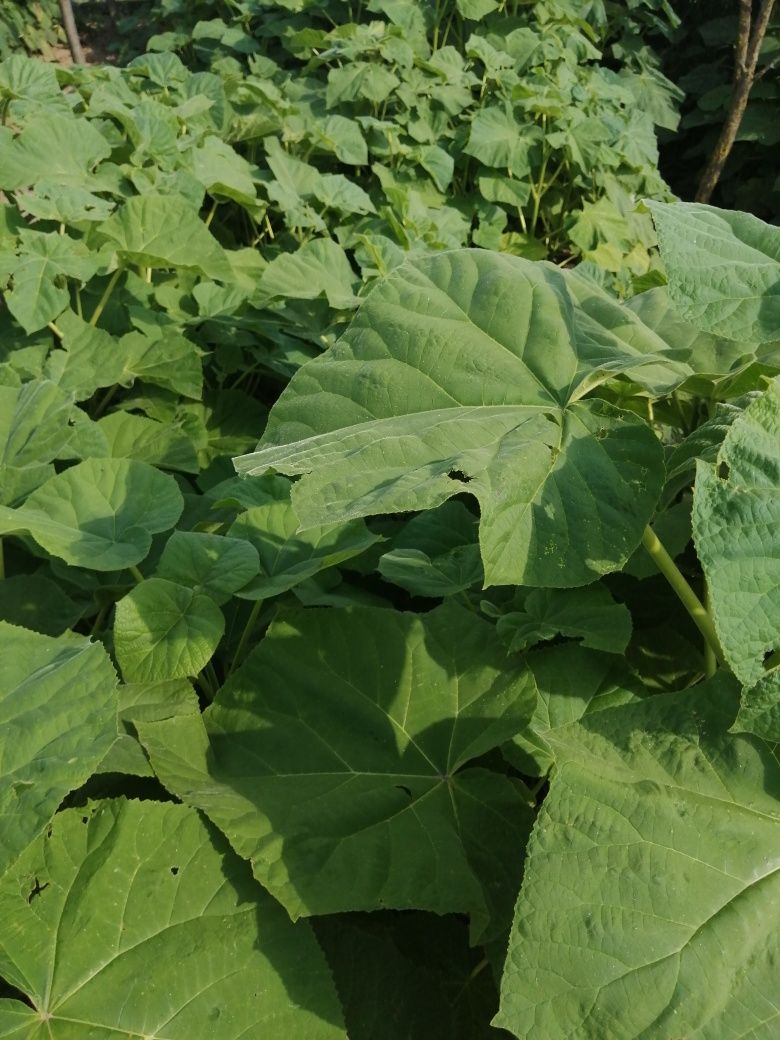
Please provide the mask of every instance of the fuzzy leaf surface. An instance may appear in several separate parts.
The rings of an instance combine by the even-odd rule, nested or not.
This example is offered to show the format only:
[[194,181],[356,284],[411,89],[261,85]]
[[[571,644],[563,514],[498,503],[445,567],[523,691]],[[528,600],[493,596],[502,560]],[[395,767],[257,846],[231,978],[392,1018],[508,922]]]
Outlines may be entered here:
[[70,633],[53,638],[0,621],[0,638],[3,650],[0,660],[0,725],[4,736],[0,756],[0,872],[1,876],[23,849],[42,831],[57,809],[63,797],[86,780],[117,736],[117,678],[107,653],[101,645]]
[[777,958],[780,951],[780,858],[778,854],[780,770],[771,746],[756,738],[738,738],[727,732],[737,705],[734,678],[720,676],[692,690],[652,696],[639,703],[600,712],[553,736],[556,771],[532,838],[502,985],[502,1008],[495,1022],[523,1040],[680,1040],[735,1040],[748,1036],[768,1040],[777,1032]]

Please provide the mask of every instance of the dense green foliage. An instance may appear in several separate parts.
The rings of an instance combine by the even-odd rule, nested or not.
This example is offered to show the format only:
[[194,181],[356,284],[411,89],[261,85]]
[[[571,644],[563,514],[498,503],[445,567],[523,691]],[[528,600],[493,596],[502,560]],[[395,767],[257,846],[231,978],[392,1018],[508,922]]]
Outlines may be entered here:
[[33,0],[27,3],[20,3],[16,0],[0,0],[0,61],[22,48],[26,53],[47,55],[53,46],[64,42],[64,33],[59,23],[60,11],[57,0]]
[[434,7],[394,0],[363,9],[237,5],[164,3],[165,34],[126,68],[57,69],[18,55],[0,64],[0,823],[0,1036],[21,1040],[141,1040],[500,1040],[773,1040],[777,1019],[780,684],[780,231],[747,214],[668,201],[654,166],[653,125],[673,125],[675,96],[636,33],[665,26],[648,3],[624,11],[549,3],[507,12],[488,0]]
[[[286,224],[309,238],[330,225],[341,244],[367,256],[381,271],[391,265],[399,247],[479,245],[533,258],[585,256],[613,273],[644,274],[651,264],[652,228],[647,218],[633,211],[638,196],[668,197],[657,171],[656,126],[675,128],[680,92],[659,72],[657,55],[640,39],[642,30],[669,31],[675,19],[669,10],[654,14],[655,4],[635,4],[625,13],[563,0],[507,9],[493,0],[451,0],[435,5],[419,0],[361,3],[331,0],[326,4],[177,2],[164,0],[124,22],[128,39],[140,42],[149,32],[148,49],[178,52],[189,67],[215,71],[225,79],[231,100],[240,99],[244,118],[230,136],[249,143],[253,161],[265,154],[276,176],[276,137],[281,139],[287,155],[308,165],[292,164],[285,187],[270,193],[270,203],[281,208]],[[349,191],[358,209],[338,214],[344,191],[324,190],[316,173],[343,177],[370,197]]]

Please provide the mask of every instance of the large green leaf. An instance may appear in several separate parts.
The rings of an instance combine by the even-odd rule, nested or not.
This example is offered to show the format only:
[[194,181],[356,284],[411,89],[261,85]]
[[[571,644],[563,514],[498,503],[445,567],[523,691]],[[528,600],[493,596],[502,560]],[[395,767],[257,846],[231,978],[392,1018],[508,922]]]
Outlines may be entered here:
[[293,489],[293,504],[304,528],[363,515],[430,508],[463,491],[475,495],[481,506],[480,542],[487,583],[576,587],[621,566],[637,545],[660,490],[663,469],[660,443],[642,420],[595,400],[578,401],[601,371],[630,367],[638,359],[620,338],[603,329],[598,342],[592,337],[593,318],[576,309],[556,268],[481,250],[445,252],[398,268],[371,293],[337,346],[300,369],[276,404],[258,451],[236,461],[240,473],[261,473],[270,468],[302,476]]
[[334,987],[325,961],[307,924],[292,924],[221,838],[191,808],[167,803],[116,800],[95,803],[57,815],[45,836],[33,845],[0,887],[0,972],[26,999],[0,999],[0,1036],[31,1040],[106,1040],[120,1036],[160,1040],[232,1040],[261,1036],[270,1040],[346,1040]]
[[533,833],[502,983],[502,1009],[496,1022],[523,1040],[739,1040],[770,1040],[778,1033],[777,963],[780,952],[780,864],[778,857],[780,770],[772,747],[755,738],[737,738],[727,732],[737,706],[733,678],[719,677],[692,690],[654,696],[640,703],[599,712],[553,737],[557,769]]
[[13,141],[0,154],[0,189],[13,191],[26,186],[35,185],[44,178],[53,180],[64,186],[94,188],[94,182],[90,180],[90,173],[99,162],[110,155],[111,149],[107,140],[89,121],[60,113],[44,112],[32,118]]
[[530,714],[535,686],[526,672],[509,668],[492,628],[461,608],[444,607],[423,617],[380,609],[308,610],[274,626],[204,715],[205,731],[199,720],[179,719],[137,726],[159,779],[183,800],[202,809],[226,833],[235,849],[251,860],[255,875],[294,917],[346,910],[392,908],[471,913],[476,932],[483,931],[491,915],[499,933],[520,872],[518,859],[531,815],[522,791],[510,778],[469,763],[516,734]]
[[98,228],[101,235],[115,246],[122,260],[155,268],[180,268],[193,270],[216,280],[231,281],[231,270],[225,252],[193,208],[180,196],[155,195],[150,193],[128,199],[117,212]]
[[764,676],[764,658],[780,648],[780,379],[776,379],[766,393],[749,405],[728,429],[715,464],[698,461],[693,508],[693,527],[695,543],[707,581],[712,615],[726,659],[742,682],[751,685]]
[[489,106],[478,111],[471,123],[468,141],[464,148],[465,153],[476,157],[488,166],[506,169],[510,176],[522,177],[530,172],[530,151],[541,135],[538,127],[531,123],[520,124],[510,107]]
[[197,676],[212,656],[224,632],[225,622],[221,611],[210,597],[168,580],[156,577],[142,582],[117,604],[114,631],[115,652],[125,680],[129,682],[149,682]]
[[151,546],[152,535],[173,527],[183,508],[183,499],[175,480],[143,462],[123,459],[89,459],[52,477],[30,495],[20,508],[0,507],[0,534],[28,534],[43,548],[69,564],[99,571],[111,571],[135,565],[145,558]]
[[117,736],[117,677],[104,647],[72,633],[53,638],[0,621],[0,726],[3,736],[0,758],[0,876],[48,823],[65,795],[86,781]]
[[760,343],[780,337],[780,230],[747,213],[726,211],[695,203],[663,203],[647,201],[657,228],[660,251],[669,281],[669,292],[682,317],[707,332],[748,343]]

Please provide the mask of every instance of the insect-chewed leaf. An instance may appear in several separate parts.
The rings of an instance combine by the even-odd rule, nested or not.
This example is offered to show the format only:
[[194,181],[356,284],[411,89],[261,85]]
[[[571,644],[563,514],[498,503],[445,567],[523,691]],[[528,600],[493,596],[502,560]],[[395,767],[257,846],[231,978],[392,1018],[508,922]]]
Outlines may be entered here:
[[0,999],[0,1035],[57,1040],[127,1036],[158,1040],[232,1040],[261,1036],[270,1040],[346,1040],[335,990],[324,958],[306,922],[294,925],[252,878],[248,868],[194,810],[175,804],[117,799],[63,812],[55,818],[48,834],[32,845],[0,886],[0,973],[30,1001]]
[[304,528],[370,514],[429,509],[462,492],[475,495],[481,506],[480,540],[486,583],[576,587],[621,566],[636,546],[659,493],[663,475],[661,446],[643,420],[596,400],[577,400],[593,382],[594,370],[624,371],[642,360],[618,336],[603,328],[594,343],[592,317],[578,312],[557,269],[512,257],[470,249],[439,254],[400,266],[373,290],[337,346],[300,369],[279,399],[257,452],[237,460],[239,472],[253,474],[272,469],[302,476],[293,489],[293,504]]

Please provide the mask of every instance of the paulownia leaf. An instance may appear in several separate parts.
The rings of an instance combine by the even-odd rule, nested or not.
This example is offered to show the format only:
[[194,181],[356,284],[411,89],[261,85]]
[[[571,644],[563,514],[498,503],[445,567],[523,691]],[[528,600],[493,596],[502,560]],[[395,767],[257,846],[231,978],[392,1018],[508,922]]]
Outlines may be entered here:
[[[481,506],[480,543],[487,585],[577,586],[621,566],[639,542],[660,490],[663,469],[660,443],[642,420],[596,400],[578,400],[595,378],[593,371],[635,365],[624,342],[603,329],[599,344],[592,343],[590,316],[581,326],[561,274],[554,268],[484,251],[465,250],[438,254],[397,268],[371,293],[339,344],[298,371],[274,408],[258,451],[236,461],[239,472],[252,475],[272,469],[302,476],[293,489],[293,504],[303,528],[375,513],[400,512],[435,507],[459,492],[474,494]],[[597,349],[598,367],[590,360]]]
[[502,1008],[495,1022],[523,1040],[681,1040],[771,1040],[777,1028],[777,963],[780,952],[780,862],[778,854],[780,771],[772,747],[755,738],[735,737],[727,732],[737,706],[734,679],[721,676],[694,689],[653,696],[640,703],[600,712],[553,736],[556,770],[533,834],[502,983]]
[[537,703],[529,726],[521,731],[503,749],[505,756],[526,775],[545,775],[553,765],[554,758],[549,741],[561,729],[591,713],[635,700],[645,692],[640,681],[623,659],[614,655],[594,651],[577,644],[570,643],[543,648],[529,654],[525,661],[535,677],[537,688]]
[[[71,633],[53,638],[0,621],[0,725],[3,735],[0,757],[0,877],[47,824],[65,795],[86,781],[117,736],[117,677],[103,646]],[[8,921],[4,918],[0,946],[7,935]]]
[[0,888],[0,972],[30,1003],[15,999],[0,1000],[0,1035],[36,1040],[106,1039],[121,1036],[160,1040],[232,1040],[261,1036],[270,1040],[346,1040],[337,999],[325,960],[307,924],[294,925],[252,878],[248,869],[196,812],[184,806],[148,801],[103,801],[56,815],[49,832],[31,847]]
[[324,294],[331,306],[338,309],[354,307],[358,301],[354,293],[356,279],[343,248],[329,238],[319,238],[303,244],[295,253],[282,253],[272,261],[264,271],[259,284],[261,291],[270,295],[299,299],[313,299]]
[[228,530],[231,539],[240,539],[254,548],[259,556],[259,574],[239,589],[238,596],[247,599],[263,599],[279,595],[320,572],[359,555],[380,540],[361,520],[310,528],[298,534],[299,520],[290,501],[290,482],[281,477],[271,477],[264,480],[261,488],[252,488],[253,495],[265,500],[240,514]]
[[348,610],[312,609],[273,625],[265,639],[223,688],[201,721],[181,720],[138,725],[139,735],[162,782],[183,800],[202,809],[226,833],[235,849],[252,862],[255,875],[295,918],[304,915],[387,908],[470,913],[477,935],[489,924],[499,934],[505,922],[506,903],[519,879],[519,858],[531,813],[520,787],[508,777],[469,763],[516,734],[530,714],[535,690],[527,672],[510,669],[492,628],[459,607],[445,607],[425,616],[368,608]]
[[211,598],[186,587],[161,578],[153,577],[139,584],[117,604],[114,631],[115,654],[127,682],[149,682],[197,676],[212,656],[224,632],[225,622],[221,611]]
[[97,426],[106,443],[106,455],[115,458],[132,458],[165,469],[197,474],[200,470],[193,442],[180,424],[162,423],[144,416],[118,411],[99,420]]
[[707,332],[748,343],[759,343],[775,339],[780,335],[780,230],[747,213],[725,211],[701,204],[679,202],[674,204],[646,201],[656,226],[661,254],[667,273],[671,298],[683,318]]
[[193,270],[218,281],[231,281],[231,270],[223,249],[191,206],[183,198],[149,193],[128,199],[113,216],[98,228],[99,233],[106,239],[116,245],[118,254],[126,261],[154,268],[180,268]]
[[719,380],[719,393],[722,393],[723,376],[734,376],[752,363],[772,359],[773,343],[764,348],[749,343],[743,338],[737,341],[703,332],[680,317],[672,305],[668,288],[660,286],[641,293],[627,301],[625,306],[684,358],[684,362],[691,372],[684,385],[689,392],[712,396],[712,382]]
[[50,476],[47,464],[56,457],[71,437],[69,426],[72,410],[72,398],[48,380],[38,379],[18,387],[0,386],[0,502],[12,504],[17,496],[16,492],[23,488],[26,494]]
[[412,518],[392,540],[392,548],[380,557],[377,569],[385,579],[398,585],[415,595],[434,597],[453,595],[483,581],[482,565],[477,542],[477,518],[459,501],[450,500],[433,510],[427,511]]
[[176,531],[167,542],[155,572],[157,576],[206,594],[221,605],[259,573],[260,564],[257,550],[247,541],[235,538],[204,533]]
[[775,668],[750,688],[743,688],[740,708],[731,731],[750,733],[774,742],[780,742],[780,669]]
[[749,405],[732,423],[720,448],[716,465],[698,461],[693,508],[693,529],[696,548],[705,573],[714,623],[727,661],[742,682],[751,686],[764,675],[763,659],[780,648],[780,379],[776,379],[766,393]]
[[59,113],[46,112],[33,117],[24,127],[20,134],[0,153],[0,188],[9,191],[36,184],[45,178],[63,186],[95,188],[89,174],[99,162],[110,155],[111,149],[107,140],[88,120]]
[[119,685],[118,693],[119,734],[96,769],[96,773],[122,773],[134,776],[155,776],[136,734],[135,723],[140,720],[146,721],[164,719],[180,715],[195,715],[200,713],[198,697],[191,683],[185,679]]
[[522,177],[530,172],[530,151],[541,136],[539,129],[533,124],[519,122],[510,107],[489,106],[478,111],[471,123],[469,138],[463,150],[468,154],[476,157],[487,166],[504,168],[511,175]]
[[64,310],[58,317],[57,326],[62,334],[61,347],[50,354],[46,362],[45,375],[63,389],[72,392],[78,401],[88,400],[99,388],[112,386],[125,378],[125,352],[116,339],[106,331],[92,326],[70,310]]
[[581,640],[582,646],[622,655],[631,637],[631,615],[626,606],[615,602],[609,592],[603,585],[595,584],[582,589],[559,590],[555,589],[536,589],[523,596],[520,610],[507,613],[499,618],[496,628],[508,644],[511,651],[523,651],[537,643],[561,636]]
[[143,462],[123,459],[89,459],[52,477],[28,497],[21,507],[14,509],[0,506],[0,534],[29,534],[43,549],[72,565],[98,571],[112,571],[135,565],[145,558],[151,546],[152,535],[172,528],[183,510],[183,498],[174,479]]
[[4,296],[9,310],[28,334],[42,329],[68,306],[70,299],[66,278],[73,278],[85,283],[97,272],[98,263],[95,255],[90,253],[83,241],[73,239],[66,235],[22,230],[16,254],[0,253],[0,274],[11,274],[14,287]]

